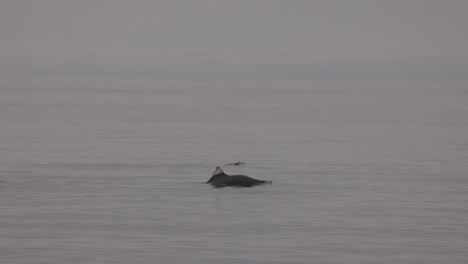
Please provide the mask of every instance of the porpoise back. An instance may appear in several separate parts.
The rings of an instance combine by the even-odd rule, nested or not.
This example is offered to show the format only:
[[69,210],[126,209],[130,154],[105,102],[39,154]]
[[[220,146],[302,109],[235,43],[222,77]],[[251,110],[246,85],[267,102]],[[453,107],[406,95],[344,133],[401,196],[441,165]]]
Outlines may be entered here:
[[251,177],[244,175],[229,175],[225,174],[223,170],[217,166],[211,178],[206,182],[215,187],[224,187],[228,186],[235,187],[252,187],[257,185],[261,185],[267,183],[272,183],[271,181],[267,181],[255,179]]

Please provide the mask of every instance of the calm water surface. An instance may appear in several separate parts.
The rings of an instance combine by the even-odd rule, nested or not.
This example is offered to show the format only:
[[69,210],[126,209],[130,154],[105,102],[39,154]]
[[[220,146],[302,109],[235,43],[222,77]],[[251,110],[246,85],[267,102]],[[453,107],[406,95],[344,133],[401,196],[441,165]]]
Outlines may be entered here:
[[[148,88],[25,88],[0,90],[0,262],[9,264],[36,263],[367,263],[468,263],[468,92],[465,88],[416,85],[404,87],[318,87],[314,86],[188,87],[166,87],[162,85]],[[267,180],[273,180],[273,185],[253,188],[212,188],[204,184],[216,166],[237,161],[246,161],[245,166],[224,166],[226,173],[240,173]]]

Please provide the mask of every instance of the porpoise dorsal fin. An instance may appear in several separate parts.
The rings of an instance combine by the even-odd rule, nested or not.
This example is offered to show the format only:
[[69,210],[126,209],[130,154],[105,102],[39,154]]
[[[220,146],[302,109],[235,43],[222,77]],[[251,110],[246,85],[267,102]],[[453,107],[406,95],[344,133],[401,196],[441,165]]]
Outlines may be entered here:
[[223,170],[218,166],[217,168],[216,166],[216,169],[213,174],[212,177],[220,174],[225,174]]

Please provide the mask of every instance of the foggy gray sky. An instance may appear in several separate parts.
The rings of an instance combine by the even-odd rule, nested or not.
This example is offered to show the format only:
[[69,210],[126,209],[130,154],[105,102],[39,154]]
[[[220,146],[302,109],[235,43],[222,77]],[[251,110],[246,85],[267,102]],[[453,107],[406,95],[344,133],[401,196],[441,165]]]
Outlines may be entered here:
[[464,82],[468,80],[468,0],[451,0],[335,1],[331,0],[317,1],[272,0],[266,1],[245,0],[227,1],[212,0],[192,1],[165,0],[153,1],[91,0],[69,1],[59,0],[27,1],[5,0],[0,2],[0,78],[6,84],[20,80],[33,81],[47,79],[89,79],[110,80],[118,78],[157,80],[169,79],[188,80],[255,80],[396,81],[400,80],[423,81],[449,81]]

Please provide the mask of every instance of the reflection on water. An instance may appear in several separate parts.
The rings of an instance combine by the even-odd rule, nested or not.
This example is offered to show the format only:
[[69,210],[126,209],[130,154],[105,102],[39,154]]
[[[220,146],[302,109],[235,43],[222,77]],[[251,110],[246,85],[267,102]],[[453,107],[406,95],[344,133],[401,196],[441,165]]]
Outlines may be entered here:
[[[280,90],[214,90],[210,88],[188,90],[134,90],[130,93],[119,90],[20,90],[4,92],[0,100],[1,109],[0,146],[0,263],[337,263],[466,263],[468,182],[466,161],[468,150],[466,135],[468,109],[464,92],[445,93],[436,89],[398,93],[366,89],[322,91],[311,89],[293,89],[285,93]],[[216,166],[241,160],[246,162],[244,166],[223,166],[227,174],[244,174],[261,179],[273,180],[274,184],[250,188],[212,188],[206,183]]]

